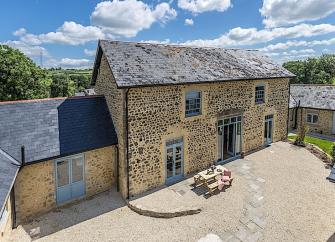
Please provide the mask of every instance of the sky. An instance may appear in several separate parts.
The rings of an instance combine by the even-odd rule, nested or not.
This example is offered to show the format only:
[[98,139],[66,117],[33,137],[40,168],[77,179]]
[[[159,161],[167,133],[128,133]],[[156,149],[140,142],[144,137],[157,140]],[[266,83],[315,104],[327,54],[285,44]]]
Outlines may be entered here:
[[164,43],[162,44],[178,44],[194,46],[210,46],[226,48],[240,48],[257,49],[270,56],[279,63],[291,60],[304,59],[326,53],[335,53],[335,0],[150,0],[113,0],[109,1],[83,0],[2,0],[0,20],[0,43],[19,49],[41,66],[47,68],[53,67],[72,68],[91,68],[94,61],[98,39],[106,39],[126,41]]

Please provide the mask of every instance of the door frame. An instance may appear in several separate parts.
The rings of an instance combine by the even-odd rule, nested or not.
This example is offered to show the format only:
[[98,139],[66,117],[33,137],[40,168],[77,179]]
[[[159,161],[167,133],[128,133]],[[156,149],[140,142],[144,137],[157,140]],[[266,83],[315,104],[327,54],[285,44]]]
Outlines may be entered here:
[[[219,149],[219,140],[220,138],[217,132],[218,132],[218,127],[219,127],[218,123],[221,119],[223,123],[223,124],[219,126],[222,126],[222,135],[221,140],[222,138],[221,145],[221,160],[219,160],[219,157],[217,157],[217,162],[223,164],[223,163],[227,163],[233,160],[240,158],[241,156],[243,144],[243,114],[241,113],[237,113],[239,114],[234,114],[218,118],[217,122],[216,123],[216,127],[217,145],[217,149]],[[234,123],[234,127],[233,131],[234,135],[233,138],[234,150],[234,154],[236,154],[236,145],[237,127],[237,123],[240,123],[240,145],[240,154],[231,157],[227,159],[223,159],[223,155],[224,137],[224,126],[227,126],[229,131],[229,123],[228,125],[224,125],[224,120],[227,119],[234,118],[232,117],[237,117],[235,118],[241,117],[240,121]],[[228,131],[228,136],[229,134],[229,132]],[[228,146],[227,149],[228,151]],[[218,151],[217,154],[218,155]]]
[[335,111],[332,111],[333,113],[332,127],[332,134],[335,134]]
[[[82,154],[77,154],[60,158],[54,160],[54,171],[55,191],[55,196],[56,204],[58,205],[62,205],[80,198],[84,197],[86,194],[86,178],[85,173],[86,167],[85,156],[82,152]],[[57,163],[61,161],[67,160],[68,161],[69,171],[68,169],[69,180],[69,184],[68,184],[70,187],[73,182],[72,181],[72,160],[76,158],[82,158],[83,164],[82,175],[83,179],[84,193],[82,196],[74,197],[70,196],[72,197],[68,200],[62,202],[58,202],[58,198],[57,194],[58,190],[58,184],[57,167]]]
[[[165,183],[169,185],[177,182],[183,179],[184,175],[184,139],[182,138],[175,138],[177,139],[166,140],[165,142],[164,157]],[[169,148],[173,148],[173,158],[175,162],[175,150],[176,146],[181,146],[181,173],[180,175],[173,175],[172,177],[168,178],[167,175],[167,149]],[[166,143],[172,140],[181,140],[182,141],[168,145]],[[173,167],[173,173],[175,174],[175,167]]]
[[[264,143],[265,146],[271,145],[269,144],[273,143],[273,136],[274,132],[273,134],[274,128],[274,115],[272,114],[267,114],[269,115],[265,115],[264,120],[263,133],[264,131],[263,135]],[[273,122],[272,123],[271,128],[271,138],[270,142],[268,142],[269,140],[269,121]],[[266,138],[265,138],[265,126],[267,126],[267,133]],[[267,116],[273,116],[269,119],[266,119]]]

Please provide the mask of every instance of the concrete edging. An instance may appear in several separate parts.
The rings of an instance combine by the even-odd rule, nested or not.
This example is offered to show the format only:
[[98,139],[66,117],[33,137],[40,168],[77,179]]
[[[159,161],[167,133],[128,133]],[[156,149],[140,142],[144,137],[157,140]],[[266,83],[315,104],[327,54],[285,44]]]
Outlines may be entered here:
[[128,201],[126,201],[128,207],[133,211],[141,215],[150,217],[159,218],[171,218],[185,216],[197,214],[201,212],[202,211],[200,208],[194,209],[185,210],[181,211],[169,212],[162,212],[150,210],[142,208],[139,207],[132,204]]

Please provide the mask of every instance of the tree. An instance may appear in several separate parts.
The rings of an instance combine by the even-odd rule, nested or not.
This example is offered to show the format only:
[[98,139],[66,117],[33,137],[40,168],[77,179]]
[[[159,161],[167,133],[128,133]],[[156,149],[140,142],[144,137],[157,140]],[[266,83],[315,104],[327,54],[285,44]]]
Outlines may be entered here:
[[3,101],[25,99],[47,98],[49,95],[51,80],[47,72],[39,67],[30,59],[21,52],[6,45],[0,45],[0,100]]
[[53,97],[62,97],[73,96],[75,93],[76,89],[76,85],[74,81],[70,80],[70,79],[67,74],[63,73],[59,73],[51,75],[52,81],[50,88],[50,96]]
[[283,64],[283,67],[295,74],[297,77],[291,82],[294,83],[317,84],[333,84],[335,80],[335,55],[325,54],[317,58],[309,58],[303,61],[300,60],[296,61],[290,61]]

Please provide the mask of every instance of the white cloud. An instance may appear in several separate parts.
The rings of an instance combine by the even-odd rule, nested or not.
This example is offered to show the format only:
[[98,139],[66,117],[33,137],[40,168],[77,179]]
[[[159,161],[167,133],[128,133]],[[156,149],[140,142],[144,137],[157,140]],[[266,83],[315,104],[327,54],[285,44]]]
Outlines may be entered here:
[[41,54],[45,57],[49,57],[50,55],[47,50],[43,47],[39,46],[32,46],[27,44],[27,43],[20,41],[6,41],[1,43],[1,44],[7,45],[13,48],[19,49],[21,51],[26,55],[31,58],[35,57],[39,57]]
[[335,45],[335,38],[331,38],[333,39],[322,40],[304,41],[289,41],[282,43],[278,43],[269,45],[259,49],[264,52],[269,52],[279,50],[283,50],[288,49],[294,47],[307,47],[320,46],[324,46]]
[[135,37],[139,31],[150,28],[153,23],[158,22],[163,23],[163,24],[177,16],[177,12],[167,3],[160,3],[153,8],[141,1],[135,0],[126,0],[122,1],[116,0],[111,1],[105,1],[97,4],[91,16],[91,21],[93,25],[102,28],[104,31],[113,35],[128,37]]
[[66,22],[59,28],[58,28],[56,32],[51,32],[44,34],[34,35],[36,34],[25,33],[20,36],[20,40],[24,42],[28,43],[32,45],[39,45],[43,43],[52,43],[63,44],[74,45],[85,44],[86,42],[93,41],[99,39],[107,37],[100,28],[92,26],[84,26],[71,21],[72,22]]
[[96,50],[94,49],[95,50],[84,49],[84,53],[88,56],[95,56],[96,54]]
[[22,36],[23,35],[27,33],[25,32],[27,32],[25,28],[21,28],[13,32],[13,35],[16,36]]
[[169,44],[171,43],[170,39],[166,39],[164,40],[143,40],[139,42],[144,43],[160,44],[166,44],[164,45]]
[[238,27],[230,30],[218,38],[214,39],[202,39],[187,41],[183,44],[189,45],[204,46],[214,46],[221,47],[251,45],[271,41],[277,38],[292,38],[309,37],[321,35],[335,32],[335,25],[327,24],[312,25],[306,24],[301,24],[294,26],[285,28],[285,27],[269,29],[265,29],[259,30],[255,28],[244,28]]
[[193,19],[185,19],[185,25],[187,25],[192,26],[194,23]]
[[85,59],[76,59],[66,58],[62,58],[59,63],[60,66],[69,67],[77,67],[88,66],[91,62],[91,60]]
[[209,11],[217,11],[222,12],[226,10],[230,7],[232,6],[231,1],[229,0],[178,0],[178,7],[182,9],[187,10],[195,14],[204,12]]
[[320,19],[329,15],[335,11],[335,0],[263,0],[263,5],[260,11],[265,18],[263,21],[266,27],[274,27],[297,23],[309,20],[315,20]]

